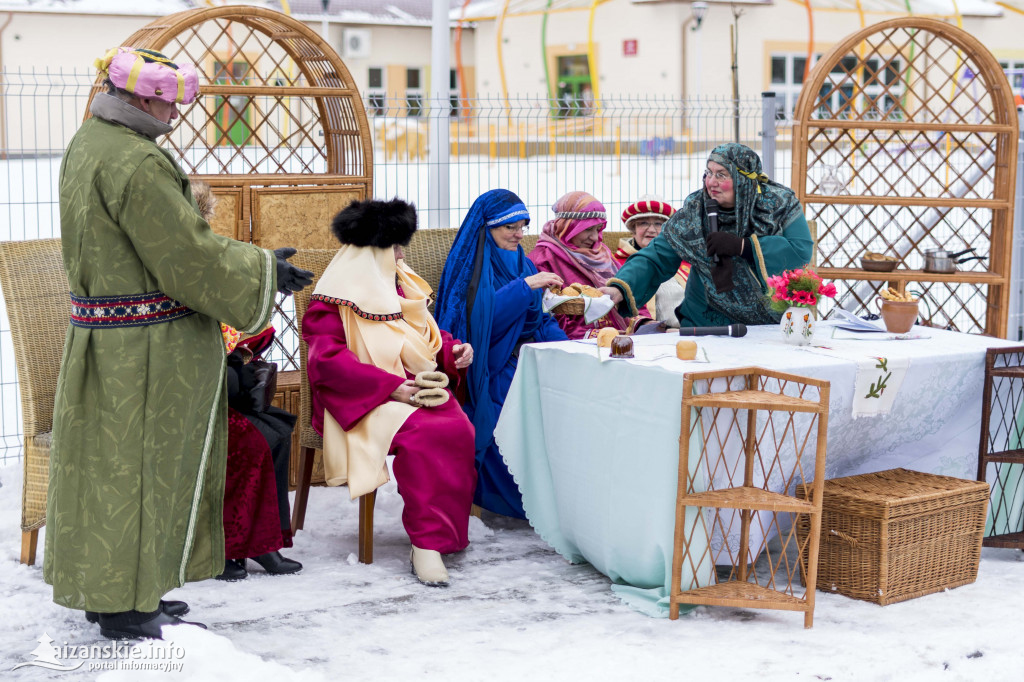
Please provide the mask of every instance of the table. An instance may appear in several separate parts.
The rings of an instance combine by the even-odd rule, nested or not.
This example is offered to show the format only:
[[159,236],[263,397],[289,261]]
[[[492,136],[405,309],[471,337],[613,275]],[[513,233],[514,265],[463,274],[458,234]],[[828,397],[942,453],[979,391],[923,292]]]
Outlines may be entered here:
[[[744,338],[702,337],[696,339],[709,362],[683,362],[674,357],[675,334],[634,337],[636,359],[599,361],[593,343],[574,341],[525,345],[495,433],[500,451],[520,487],[527,517],[540,536],[570,562],[589,562],[613,581],[612,589],[628,604],[652,616],[666,616],[671,571],[683,373],[687,372],[757,366],[831,381],[826,479],[899,467],[971,479],[976,476],[985,352],[988,347],[1016,345],[1005,340],[916,327],[926,338],[899,341],[882,334],[837,333],[852,339],[829,338],[830,329],[820,326],[816,342],[828,347],[810,350],[785,344],[776,325],[750,327]],[[910,360],[889,415],[853,418],[853,406],[858,364],[854,357],[880,356]]]

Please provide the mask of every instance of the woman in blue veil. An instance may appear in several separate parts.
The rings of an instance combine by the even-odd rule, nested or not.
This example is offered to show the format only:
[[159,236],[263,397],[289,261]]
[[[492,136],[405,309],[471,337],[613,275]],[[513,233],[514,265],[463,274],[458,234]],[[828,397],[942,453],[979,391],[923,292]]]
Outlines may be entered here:
[[475,358],[468,375],[468,398],[464,408],[476,430],[476,464],[478,476],[474,502],[488,511],[525,519],[520,493],[495,444],[494,429],[517,366],[519,350],[524,343],[563,340],[567,338],[552,316],[541,309],[542,289],[552,285],[564,285],[559,275],[538,272],[519,244],[530,219],[523,201],[511,191],[496,188],[478,197],[465,217],[445,263],[435,305],[435,317],[440,327],[473,347]]

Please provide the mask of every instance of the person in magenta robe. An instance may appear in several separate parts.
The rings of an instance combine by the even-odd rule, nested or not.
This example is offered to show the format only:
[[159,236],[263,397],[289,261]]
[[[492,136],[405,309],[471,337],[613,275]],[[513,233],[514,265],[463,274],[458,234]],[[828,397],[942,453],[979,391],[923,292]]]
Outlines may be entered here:
[[342,246],[318,282],[302,322],[302,337],[309,345],[307,372],[312,394],[312,423],[323,438],[325,475],[328,485],[348,484],[353,500],[389,481],[385,455],[395,454],[393,469],[405,506],[401,518],[412,543],[411,560],[413,571],[422,584],[444,587],[450,580],[441,555],[460,551],[468,545],[468,523],[476,480],[474,461],[474,427],[453,396],[464,389],[465,373],[473,358],[473,348],[441,331],[427,309],[432,289],[401,260],[401,246],[407,245],[416,229],[416,211],[410,204],[398,201],[356,201],[333,218],[332,230]]
[[[579,283],[598,288],[603,287],[608,279],[614,277],[619,268],[610,249],[602,242],[602,234],[607,224],[607,213],[603,204],[590,194],[580,191],[573,191],[562,196],[552,207],[555,217],[544,225],[536,245],[529,256],[539,271],[558,274],[566,284]],[[596,333],[596,328],[609,326],[624,332],[628,331],[632,320],[613,310],[594,325],[588,325],[582,316],[570,315],[555,315],[558,324],[570,339],[580,339]],[[640,317],[649,317],[645,310],[640,310]]]

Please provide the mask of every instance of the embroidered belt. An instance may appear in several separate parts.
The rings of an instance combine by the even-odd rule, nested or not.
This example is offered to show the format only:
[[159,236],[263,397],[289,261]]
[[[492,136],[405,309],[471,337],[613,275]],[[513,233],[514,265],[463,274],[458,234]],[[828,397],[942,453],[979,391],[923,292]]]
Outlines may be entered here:
[[180,302],[169,297],[158,291],[141,294],[105,297],[83,297],[70,294],[71,302],[71,311],[70,320],[72,325],[85,328],[121,328],[157,324],[189,316],[196,312]]

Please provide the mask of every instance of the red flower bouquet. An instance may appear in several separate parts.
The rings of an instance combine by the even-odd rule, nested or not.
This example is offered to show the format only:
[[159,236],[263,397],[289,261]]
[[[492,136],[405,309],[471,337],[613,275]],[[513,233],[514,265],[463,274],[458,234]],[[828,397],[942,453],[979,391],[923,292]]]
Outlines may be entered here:
[[826,284],[811,267],[805,266],[804,268],[786,271],[779,275],[767,278],[767,285],[771,288],[770,296],[772,309],[778,312],[783,312],[791,306],[797,306],[815,309],[821,297],[835,298],[837,291],[835,285],[831,283]]

